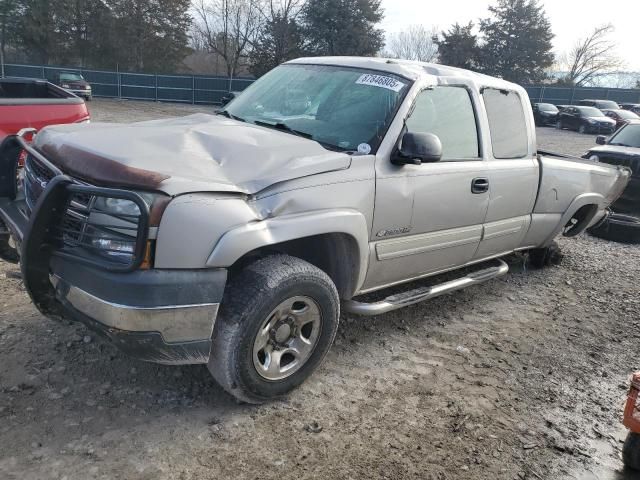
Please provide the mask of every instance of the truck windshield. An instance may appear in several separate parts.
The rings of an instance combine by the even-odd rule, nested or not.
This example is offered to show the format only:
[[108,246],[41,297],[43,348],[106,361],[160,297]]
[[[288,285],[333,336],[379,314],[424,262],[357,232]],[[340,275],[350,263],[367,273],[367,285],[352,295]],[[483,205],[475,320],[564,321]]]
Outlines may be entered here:
[[227,106],[224,112],[233,118],[303,136],[317,141],[326,148],[364,153],[375,152],[410,86],[410,81],[390,73],[335,66],[290,64],[278,67],[259,79]]
[[640,148],[640,125],[633,124],[635,125],[628,125],[624,128],[619,131],[614,137],[612,137],[609,143],[610,145],[623,146],[631,147]]
[[72,73],[64,73],[60,74],[60,81],[80,81],[84,80],[82,76],[83,75]]

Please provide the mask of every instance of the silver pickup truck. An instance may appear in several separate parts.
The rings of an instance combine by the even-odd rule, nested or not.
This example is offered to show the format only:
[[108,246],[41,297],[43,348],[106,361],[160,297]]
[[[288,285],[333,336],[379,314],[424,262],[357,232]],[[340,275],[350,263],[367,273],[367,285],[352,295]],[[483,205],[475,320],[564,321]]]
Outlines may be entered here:
[[[206,364],[219,384],[241,401],[260,402],[286,394],[316,370],[333,342],[342,308],[351,314],[376,315],[504,275],[509,267],[500,257],[525,250],[544,264],[556,235],[573,236],[602,220],[608,207],[627,186],[629,169],[537,152],[531,102],[521,87],[498,79],[437,65],[381,59],[343,58],[303,58],[286,63],[261,78],[218,113],[124,125],[102,124],[47,127],[29,144],[19,135],[6,138],[0,150],[0,251],[19,253],[24,284],[38,310],[49,317],[79,320],[109,337],[119,348],[143,360],[168,364]],[[463,273],[423,286],[408,285],[404,291],[369,303],[361,295],[464,267]],[[15,161],[24,148],[29,153],[23,170]]]

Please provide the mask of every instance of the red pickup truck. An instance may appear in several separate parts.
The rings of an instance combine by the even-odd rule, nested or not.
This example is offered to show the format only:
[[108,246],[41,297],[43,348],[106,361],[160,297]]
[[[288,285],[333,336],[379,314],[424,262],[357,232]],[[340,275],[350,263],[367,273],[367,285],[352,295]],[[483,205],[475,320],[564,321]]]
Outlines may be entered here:
[[0,144],[6,136],[14,134],[24,128],[34,128],[38,130],[48,125],[84,122],[89,120],[90,116],[86,106],[84,100],[65,90],[44,80],[34,79],[0,79]]

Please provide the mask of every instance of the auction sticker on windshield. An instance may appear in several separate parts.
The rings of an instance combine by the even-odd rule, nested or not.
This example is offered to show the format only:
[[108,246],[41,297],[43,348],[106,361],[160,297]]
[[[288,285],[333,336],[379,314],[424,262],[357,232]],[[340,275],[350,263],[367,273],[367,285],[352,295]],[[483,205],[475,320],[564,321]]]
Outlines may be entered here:
[[405,84],[391,77],[381,75],[367,74],[362,74],[358,79],[355,84],[374,86],[383,88],[398,92],[405,86]]

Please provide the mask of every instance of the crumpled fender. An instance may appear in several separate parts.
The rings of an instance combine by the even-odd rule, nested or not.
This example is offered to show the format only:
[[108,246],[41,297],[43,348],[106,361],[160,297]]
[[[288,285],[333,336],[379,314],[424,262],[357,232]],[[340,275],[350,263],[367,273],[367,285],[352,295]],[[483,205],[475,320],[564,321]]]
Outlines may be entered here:
[[341,233],[349,235],[354,238],[358,245],[359,271],[355,291],[359,290],[364,282],[367,270],[369,254],[368,231],[366,219],[359,211],[349,209],[319,211],[302,214],[286,215],[246,224],[225,233],[216,244],[206,263],[206,267],[228,267],[232,265],[245,254],[262,247],[311,236],[332,233]]

